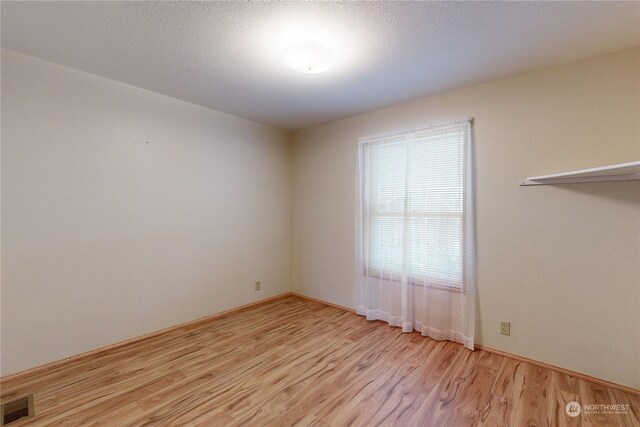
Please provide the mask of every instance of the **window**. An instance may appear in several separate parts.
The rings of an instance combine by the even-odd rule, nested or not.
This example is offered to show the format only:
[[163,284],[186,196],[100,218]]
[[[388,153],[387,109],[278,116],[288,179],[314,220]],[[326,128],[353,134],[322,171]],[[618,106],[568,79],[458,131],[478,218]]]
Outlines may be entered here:
[[466,120],[388,136],[368,138],[362,141],[360,147],[360,198],[362,261],[364,275],[395,280],[405,279],[411,283],[450,289],[460,289],[464,282],[465,269],[464,265],[467,198],[467,188],[468,158],[467,143],[470,137],[470,122]]

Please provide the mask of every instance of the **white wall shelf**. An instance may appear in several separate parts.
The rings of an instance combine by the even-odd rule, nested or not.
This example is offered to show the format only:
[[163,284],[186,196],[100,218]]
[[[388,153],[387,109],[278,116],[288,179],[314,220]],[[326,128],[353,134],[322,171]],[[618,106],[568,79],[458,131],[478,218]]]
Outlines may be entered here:
[[609,181],[636,180],[640,180],[640,161],[635,161],[624,163],[611,165],[554,174],[534,177],[528,177],[520,183],[521,186],[561,184]]

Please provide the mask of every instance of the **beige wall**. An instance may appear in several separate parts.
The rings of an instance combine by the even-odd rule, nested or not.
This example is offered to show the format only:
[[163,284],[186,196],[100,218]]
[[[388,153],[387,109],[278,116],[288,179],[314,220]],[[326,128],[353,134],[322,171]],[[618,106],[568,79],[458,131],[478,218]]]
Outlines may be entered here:
[[[477,159],[477,225],[479,294],[477,328],[477,343],[631,386],[640,387],[640,181],[593,183],[559,186],[520,187],[517,183],[525,177],[640,159],[640,49],[633,49],[574,64],[426,98],[356,117],[296,132],[293,137],[292,284],[294,291],[354,308],[355,298],[354,241],[357,137],[382,133],[465,115],[474,116]],[[511,337],[499,334],[499,319],[512,321]]]
[[[290,209],[290,150],[288,133],[116,82],[4,50],[2,56],[2,258],[1,345],[2,375],[8,374],[287,291],[289,287]],[[262,291],[253,291],[255,280],[262,280]]]

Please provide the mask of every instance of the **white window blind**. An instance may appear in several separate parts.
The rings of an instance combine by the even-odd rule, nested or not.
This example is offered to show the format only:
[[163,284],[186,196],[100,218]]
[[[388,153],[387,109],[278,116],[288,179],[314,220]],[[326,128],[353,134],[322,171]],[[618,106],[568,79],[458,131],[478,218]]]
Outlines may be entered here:
[[412,131],[362,139],[359,148],[359,180],[358,269],[362,278],[358,281],[366,286],[371,279],[370,288],[379,288],[381,282],[398,283],[466,294],[472,259],[468,259],[473,241],[473,194],[471,136],[471,121],[466,119]]

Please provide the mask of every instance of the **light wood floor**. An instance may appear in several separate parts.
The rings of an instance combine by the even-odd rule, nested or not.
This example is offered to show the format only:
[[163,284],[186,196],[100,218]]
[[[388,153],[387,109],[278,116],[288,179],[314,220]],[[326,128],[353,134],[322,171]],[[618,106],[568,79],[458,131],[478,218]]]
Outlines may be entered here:
[[[550,426],[639,425],[640,397],[483,351],[468,351],[458,344],[436,341],[414,334],[405,334],[380,322],[370,322],[352,313],[295,297],[288,297],[201,324],[189,326],[143,341],[112,350],[47,371],[2,384],[2,401],[35,392],[36,418],[14,422],[11,426],[39,425],[178,426],[265,426],[373,426],[382,425],[407,426]],[[571,419],[565,412],[565,405],[573,400],[583,403],[631,405],[631,411],[623,415],[582,415]]]

